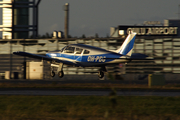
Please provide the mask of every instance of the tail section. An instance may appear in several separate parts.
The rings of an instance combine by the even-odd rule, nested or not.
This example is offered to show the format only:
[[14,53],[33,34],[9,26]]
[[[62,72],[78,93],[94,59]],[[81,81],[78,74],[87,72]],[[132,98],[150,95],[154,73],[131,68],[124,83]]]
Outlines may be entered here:
[[124,55],[131,56],[134,44],[135,40],[136,33],[133,33],[129,34],[123,43],[121,47],[117,50],[115,51],[118,53]]

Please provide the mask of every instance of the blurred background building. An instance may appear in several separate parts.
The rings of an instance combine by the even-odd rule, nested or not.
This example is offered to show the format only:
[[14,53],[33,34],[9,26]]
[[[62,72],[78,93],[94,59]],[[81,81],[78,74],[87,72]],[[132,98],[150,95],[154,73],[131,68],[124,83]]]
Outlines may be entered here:
[[[29,34],[33,35],[34,38],[37,37],[38,33],[38,6],[40,2],[40,0],[38,0],[36,3],[36,0],[3,0],[1,1],[0,2],[0,6],[2,9],[2,25],[0,25],[0,31],[2,31],[2,38],[5,39],[25,39],[29,38]],[[32,22],[30,25],[30,19],[29,17],[31,12],[32,16]]]
[[137,36],[163,36],[161,37],[173,36],[180,37],[180,30],[177,28],[180,28],[180,19],[176,19],[170,20],[166,19],[168,20],[164,20],[164,23],[162,23],[159,21],[143,21],[145,22],[141,25],[120,25],[117,27],[111,27],[110,30],[110,36],[113,37],[120,37],[124,35],[126,35],[131,31],[136,32],[137,34]]
[[[136,79],[140,79],[149,74],[163,74],[168,76],[171,78],[180,74],[180,37],[175,37],[151,36],[145,37],[141,36],[137,36],[136,39],[133,52],[138,53],[142,53],[154,58],[154,60],[146,61],[134,61],[127,64],[120,64],[116,66],[109,67],[109,72],[118,74],[119,75],[126,74],[127,78],[129,74],[136,76]],[[5,71],[17,72],[19,74],[23,75],[26,68],[24,65],[24,62],[43,62],[44,69],[42,74],[44,79],[50,79],[49,73],[50,71],[50,66],[47,62],[30,58],[13,55],[12,54],[13,51],[23,51],[38,54],[44,54],[49,51],[58,50],[62,49],[65,46],[69,44],[75,44],[77,43],[90,45],[99,47],[110,50],[114,50],[120,47],[125,38],[96,38],[92,39],[88,38],[80,39],[75,38],[63,39],[56,38],[52,39],[20,39],[4,40],[0,40],[0,73],[5,73]],[[65,66],[64,70],[65,74],[74,75],[97,75],[98,68],[92,68],[94,67],[86,68],[78,68],[69,66]],[[179,79],[176,76],[175,79]]]

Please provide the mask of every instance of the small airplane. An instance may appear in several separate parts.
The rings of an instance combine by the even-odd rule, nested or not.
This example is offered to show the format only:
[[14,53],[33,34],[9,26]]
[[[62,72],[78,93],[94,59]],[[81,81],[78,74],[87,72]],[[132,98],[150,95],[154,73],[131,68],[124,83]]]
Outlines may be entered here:
[[71,65],[77,67],[100,67],[98,74],[99,79],[104,77],[104,72],[107,72],[106,67],[107,66],[113,64],[125,63],[129,62],[133,60],[145,60],[148,56],[144,54],[136,53],[132,53],[135,40],[136,33],[130,33],[125,40],[120,48],[114,51],[111,51],[96,47],[83,44],[71,44],[66,46],[60,50],[53,51],[47,52],[45,57],[44,55],[39,55],[21,51],[13,52],[13,54],[35,58],[43,60],[50,61],[51,63],[51,74],[50,74],[53,78],[55,75],[55,73],[52,66],[54,66],[58,67],[57,75],[61,78],[64,76],[63,67],[64,64],[69,65]]

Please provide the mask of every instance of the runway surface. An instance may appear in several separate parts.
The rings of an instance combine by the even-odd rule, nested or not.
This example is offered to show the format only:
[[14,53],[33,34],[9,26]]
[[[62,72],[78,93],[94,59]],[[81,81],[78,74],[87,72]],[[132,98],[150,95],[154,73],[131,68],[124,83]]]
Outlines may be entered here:
[[[62,89],[56,90],[52,89],[48,90],[44,89],[1,89],[0,91],[0,95],[26,95],[43,96],[47,96],[64,95],[69,95],[74,96],[72,95],[85,96],[108,96],[110,94],[111,90],[98,90],[100,89],[95,90],[77,89]],[[118,90],[117,92],[117,96],[169,96],[171,97],[180,96],[180,91],[147,91],[140,90],[142,91],[122,90]]]
[[[0,88],[0,95],[38,95],[42,96],[65,95],[70,95],[89,96],[93,96],[91,95],[98,96],[108,96],[111,91],[109,90],[111,89],[50,89],[42,88],[44,89],[36,88]],[[148,84],[148,80],[144,81],[137,80],[131,81],[118,81],[100,80],[63,80],[59,81],[47,80],[17,80],[13,79],[15,80],[0,80],[0,83],[10,83],[17,84],[21,83],[32,84],[49,84],[58,83],[62,84],[73,83],[106,83],[125,84]],[[117,90],[117,95],[120,96],[180,96],[180,90],[146,90],[148,89],[142,90],[124,89],[120,89],[122,90]],[[165,83],[180,83],[180,81],[169,81]]]

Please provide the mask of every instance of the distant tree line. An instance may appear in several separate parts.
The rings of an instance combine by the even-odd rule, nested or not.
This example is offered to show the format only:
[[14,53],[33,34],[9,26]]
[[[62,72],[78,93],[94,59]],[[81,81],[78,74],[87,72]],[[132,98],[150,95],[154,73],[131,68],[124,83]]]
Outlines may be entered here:
[[[75,37],[73,37],[70,35],[69,34],[68,38],[99,38],[98,32],[97,34],[96,32],[94,36],[86,37],[85,33],[84,35],[83,33],[81,37],[73,36]],[[53,36],[53,34],[49,34],[48,32],[42,35],[38,35],[37,39],[38,38],[52,38]],[[32,39],[33,37],[33,35],[32,35],[28,38]],[[107,33],[106,38],[109,38],[109,35]]]

